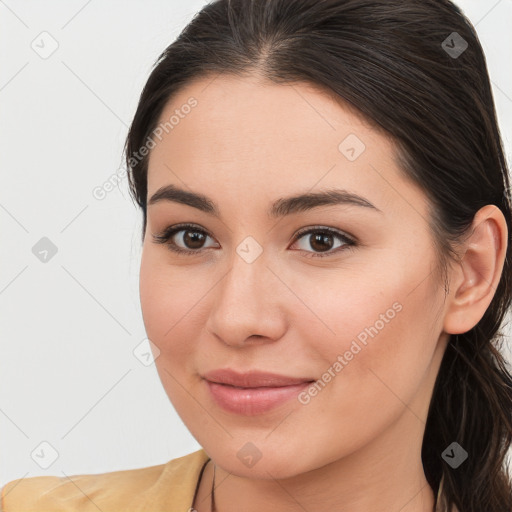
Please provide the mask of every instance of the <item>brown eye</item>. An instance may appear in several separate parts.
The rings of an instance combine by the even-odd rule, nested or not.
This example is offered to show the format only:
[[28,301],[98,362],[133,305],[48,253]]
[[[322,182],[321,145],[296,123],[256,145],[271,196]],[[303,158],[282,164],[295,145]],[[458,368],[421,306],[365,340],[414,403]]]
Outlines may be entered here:
[[182,241],[186,248],[191,249],[200,249],[204,243],[205,238],[206,238],[205,234],[197,231],[185,230],[179,230],[183,231],[184,235],[182,237]]
[[[307,253],[306,257],[323,257],[336,254],[353,246],[357,245],[355,241],[345,234],[329,228],[318,226],[319,227],[308,228],[296,235],[295,241],[305,238],[305,247],[299,248]],[[205,247],[204,244],[207,238],[211,237],[207,232],[193,225],[185,224],[169,226],[164,232],[152,236],[156,243],[166,244],[172,252],[188,255],[199,254],[209,247]],[[335,247],[335,240],[337,240],[342,243]]]
[[[301,231],[296,237],[296,240],[303,238],[306,242],[302,248],[303,251],[310,252],[307,246],[308,246],[312,249],[312,253],[306,256],[311,257],[322,257],[335,254],[352,246],[356,245],[355,241],[344,234],[329,228],[321,227],[316,227],[314,228],[309,228],[305,231]],[[336,239],[343,242],[332,250]]]
[[210,235],[202,229],[200,229],[193,225],[179,225],[175,226],[171,226],[165,230],[162,234],[153,235],[153,238],[156,243],[166,244],[171,251],[178,253],[186,253],[190,254],[202,252],[205,248],[204,245],[205,241]]

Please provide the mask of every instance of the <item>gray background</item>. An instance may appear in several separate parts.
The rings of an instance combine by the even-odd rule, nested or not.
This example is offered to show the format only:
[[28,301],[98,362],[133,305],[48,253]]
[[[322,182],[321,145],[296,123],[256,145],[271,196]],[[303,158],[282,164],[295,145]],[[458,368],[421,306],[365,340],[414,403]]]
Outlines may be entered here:
[[[2,185],[0,189],[1,254],[0,277],[1,339],[0,351],[0,484],[24,476],[95,473],[160,464],[200,448],[175,412],[162,387],[154,365],[146,365],[143,355],[147,349],[138,293],[141,215],[129,196],[125,177],[101,199],[93,192],[117,175],[123,176],[122,147],[138,98],[155,59],[205,3],[201,1],[132,1],[110,0],[39,1],[0,0],[0,164]],[[458,0],[459,4],[476,26],[487,56],[508,161],[512,142],[512,78],[509,64],[512,46],[512,0]],[[53,255],[45,236],[58,251]]]

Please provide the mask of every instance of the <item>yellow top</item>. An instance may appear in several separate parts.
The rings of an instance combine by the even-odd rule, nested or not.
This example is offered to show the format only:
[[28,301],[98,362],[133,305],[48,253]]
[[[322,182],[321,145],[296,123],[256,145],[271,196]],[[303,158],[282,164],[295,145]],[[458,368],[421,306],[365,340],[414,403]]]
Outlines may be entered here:
[[210,456],[202,449],[163,464],[149,467],[98,474],[73,475],[69,477],[47,476],[39,476],[14,480],[8,483],[2,488],[0,502],[0,512],[96,512],[100,511],[108,512],[192,512],[192,506],[201,473]]
[[[96,512],[100,511],[105,512],[193,512],[193,503],[203,469],[210,458],[202,448],[200,450],[172,460],[164,464],[149,467],[105,473],[74,475],[69,477],[43,476],[17,479],[7,483],[2,489],[0,495],[0,512]],[[443,480],[438,491],[436,512],[444,512],[445,508],[440,503]],[[452,511],[457,512],[454,506]]]

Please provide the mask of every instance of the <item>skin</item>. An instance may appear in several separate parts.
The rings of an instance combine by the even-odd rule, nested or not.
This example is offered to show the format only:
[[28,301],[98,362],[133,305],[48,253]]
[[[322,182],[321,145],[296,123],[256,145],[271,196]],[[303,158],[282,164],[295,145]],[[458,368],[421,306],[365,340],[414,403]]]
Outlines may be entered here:
[[[310,84],[275,85],[253,75],[244,78],[221,75],[216,78],[205,77],[187,85],[168,104],[160,119],[164,121],[193,95],[199,104],[151,149],[148,176],[148,198],[162,186],[173,184],[205,195],[218,204],[222,216],[219,220],[190,206],[164,200],[149,206],[140,275],[140,298],[147,335],[158,349],[156,364],[164,389],[188,429],[217,466],[215,500],[218,512],[252,511],[432,512],[435,498],[426,480],[421,461],[421,446],[432,391],[449,335],[466,332],[478,322],[489,305],[502,272],[508,230],[502,213],[490,204],[476,214],[472,234],[461,248],[462,263],[449,266],[450,289],[447,297],[436,270],[437,257],[428,223],[428,200],[420,188],[403,176],[396,162],[393,143],[340,100]],[[396,302],[403,307],[306,406],[294,399],[269,412],[251,417],[226,412],[215,404],[201,375],[209,370],[228,367],[243,371],[254,369],[319,380],[362,331],[375,323]],[[281,197],[332,188],[343,188],[363,196],[382,212],[351,205],[325,206],[276,220],[266,216],[270,203]],[[189,255],[176,254],[151,238],[171,225],[188,221],[209,234],[202,244],[185,246],[182,230],[171,239],[182,248],[203,253]],[[344,242],[333,236],[329,257],[307,257],[321,252],[310,235],[295,236],[300,228],[320,225],[355,237],[359,244],[334,253]],[[207,464],[193,507],[200,512],[209,512],[214,463]],[[350,134],[355,134],[367,147],[355,161],[349,161],[337,146]],[[248,264],[235,250],[247,236],[252,236],[264,250],[254,262]],[[251,468],[243,464],[236,454],[248,441],[257,447],[262,457]]]

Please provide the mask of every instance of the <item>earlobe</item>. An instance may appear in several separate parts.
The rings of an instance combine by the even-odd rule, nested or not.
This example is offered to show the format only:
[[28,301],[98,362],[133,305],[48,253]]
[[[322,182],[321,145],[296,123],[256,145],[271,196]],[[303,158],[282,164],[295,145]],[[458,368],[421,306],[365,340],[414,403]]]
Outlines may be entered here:
[[454,286],[448,309],[445,316],[444,331],[450,334],[462,334],[473,328],[483,316],[492,300],[501,277],[507,248],[508,232],[506,221],[501,210],[494,205],[486,205],[477,212],[463,248],[462,259],[453,271]]

